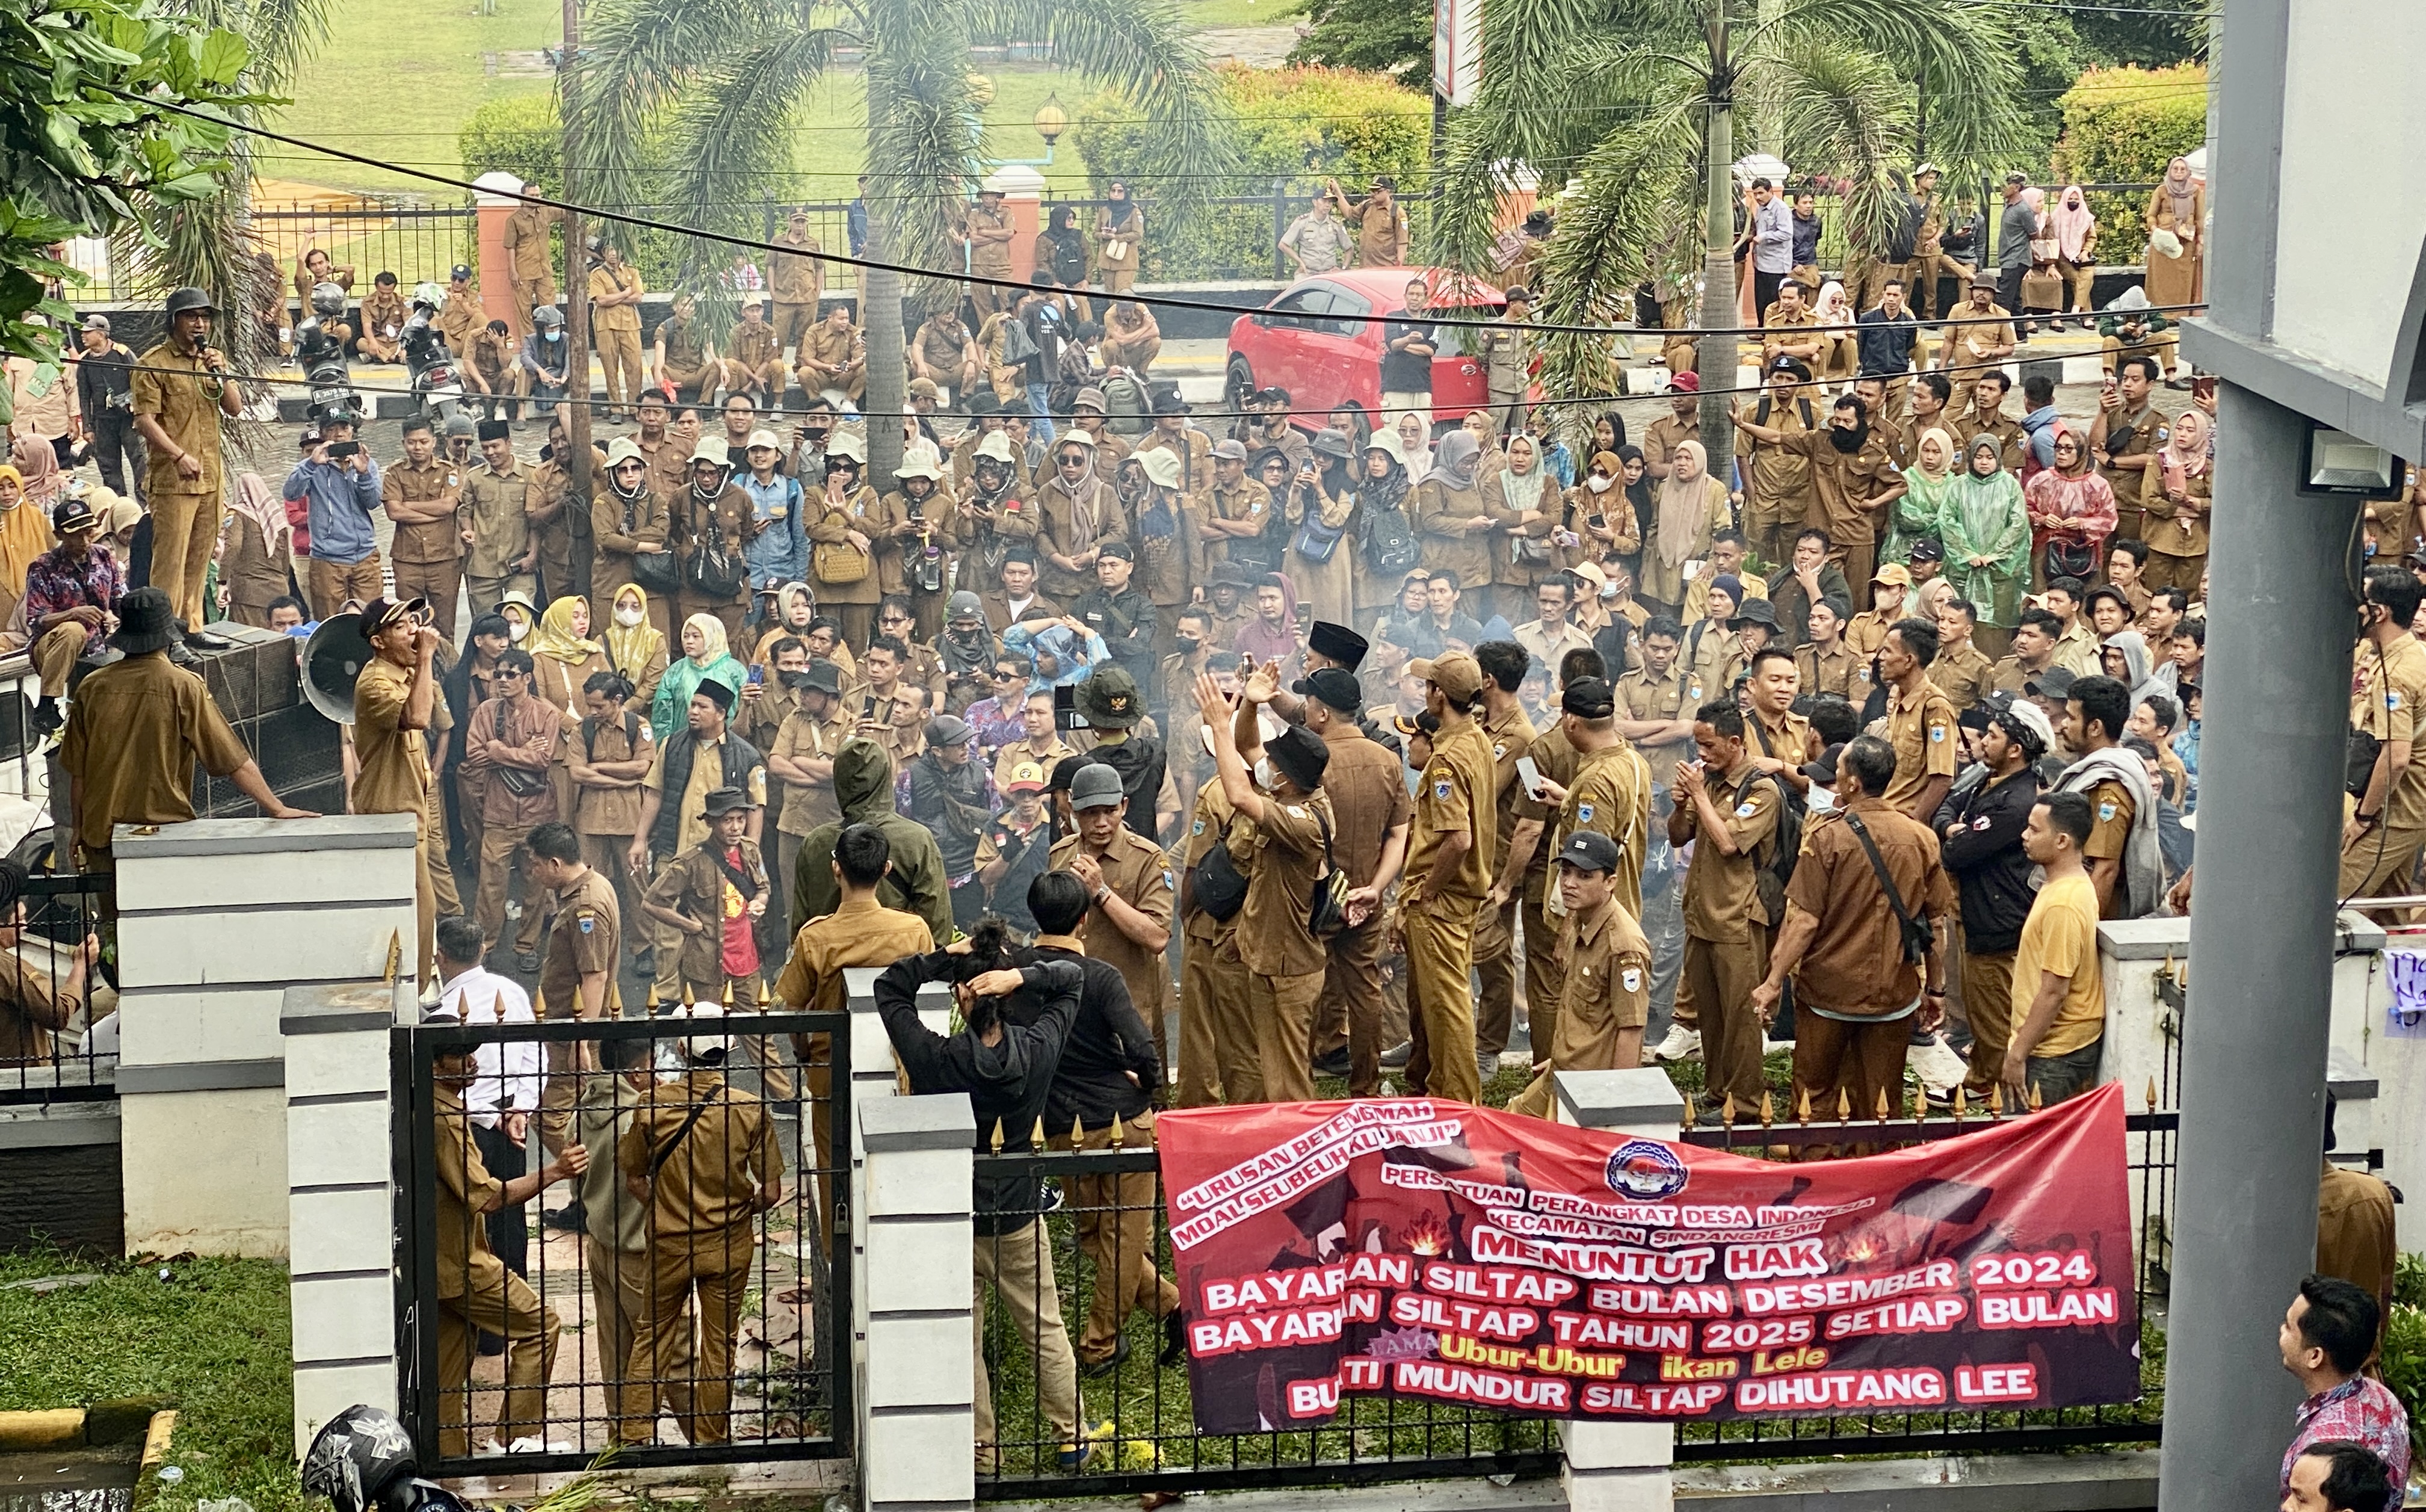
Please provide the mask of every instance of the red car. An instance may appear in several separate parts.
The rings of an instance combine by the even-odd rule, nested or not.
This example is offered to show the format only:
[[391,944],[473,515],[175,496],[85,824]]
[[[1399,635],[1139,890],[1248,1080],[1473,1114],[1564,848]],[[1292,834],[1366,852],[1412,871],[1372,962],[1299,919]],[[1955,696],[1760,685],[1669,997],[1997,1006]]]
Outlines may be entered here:
[[[1255,390],[1275,385],[1290,392],[1296,426],[1310,432],[1323,428],[1323,411],[1346,403],[1364,410],[1369,430],[1377,425],[1381,410],[1380,367],[1384,349],[1384,325],[1367,316],[1398,314],[1406,309],[1405,289],[1411,279],[1425,278],[1435,287],[1461,290],[1455,306],[1432,312],[1465,318],[1489,318],[1505,310],[1500,289],[1441,268],[1377,267],[1343,270],[1301,278],[1261,310],[1237,318],[1230,330],[1223,397],[1234,410]],[[1488,401],[1487,380],[1480,359],[1462,354],[1477,332],[1467,328],[1443,328],[1432,362],[1431,410],[1436,435]]]

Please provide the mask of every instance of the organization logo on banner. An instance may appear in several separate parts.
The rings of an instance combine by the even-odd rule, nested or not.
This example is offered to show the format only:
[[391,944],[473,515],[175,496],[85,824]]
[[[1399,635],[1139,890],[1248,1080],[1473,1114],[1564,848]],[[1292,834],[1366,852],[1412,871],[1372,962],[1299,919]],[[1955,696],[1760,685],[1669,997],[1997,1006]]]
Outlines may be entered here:
[[1606,1181],[1611,1190],[1641,1201],[1659,1201],[1674,1197],[1684,1189],[1689,1180],[1689,1170],[1669,1147],[1655,1140],[1631,1138],[1608,1157]]

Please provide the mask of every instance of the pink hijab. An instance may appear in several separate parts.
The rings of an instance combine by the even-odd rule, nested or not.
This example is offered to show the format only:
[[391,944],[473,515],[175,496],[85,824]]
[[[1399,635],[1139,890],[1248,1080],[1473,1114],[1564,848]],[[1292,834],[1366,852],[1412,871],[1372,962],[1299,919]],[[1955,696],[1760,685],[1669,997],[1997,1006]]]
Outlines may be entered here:
[[15,441],[11,452],[11,459],[21,477],[26,503],[38,507],[43,519],[47,521],[59,496],[62,483],[54,448],[46,439],[22,435]]
[[2062,189],[2058,206],[2049,216],[2047,225],[2058,240],[2061,254],[2065,261],[2078,264],[2083,261],[2083,250],[2096,225],[2094,217],[2086,205],[2083,190],[2076,184]]

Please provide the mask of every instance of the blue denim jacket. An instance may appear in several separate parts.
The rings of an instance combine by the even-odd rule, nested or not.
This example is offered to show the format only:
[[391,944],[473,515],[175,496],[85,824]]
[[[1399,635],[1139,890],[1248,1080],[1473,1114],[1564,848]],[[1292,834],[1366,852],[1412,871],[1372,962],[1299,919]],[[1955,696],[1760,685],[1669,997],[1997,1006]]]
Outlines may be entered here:
[[754,517],[764,527],[744,550],[752,589],[765,590],[791,582],[806,580],[810,551],[805,534],[803,492],[796,480],[779,474],[768,485],[760,486],[752,475],[744,473],[736,480],[752,502]]

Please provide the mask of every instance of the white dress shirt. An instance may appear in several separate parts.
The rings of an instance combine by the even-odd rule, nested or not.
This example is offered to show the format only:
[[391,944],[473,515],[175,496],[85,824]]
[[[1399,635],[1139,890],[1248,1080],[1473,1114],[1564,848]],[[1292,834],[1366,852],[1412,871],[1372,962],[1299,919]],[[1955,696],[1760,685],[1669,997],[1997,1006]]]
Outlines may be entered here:
[[[462,1099],[475,1124],[494,1129],[502,1113],[535,1112],[540,1106],[542,1048],[536,1041],[479,1044],[475,1054],[475,1075]],[[530,1001],[523,989],[511,980],[477,966],[445,982],[438,1011],[471,1025],[536,1022]]]

